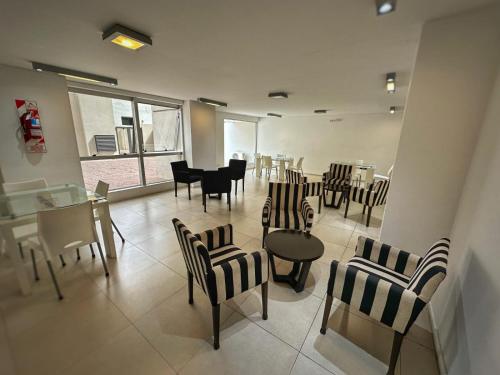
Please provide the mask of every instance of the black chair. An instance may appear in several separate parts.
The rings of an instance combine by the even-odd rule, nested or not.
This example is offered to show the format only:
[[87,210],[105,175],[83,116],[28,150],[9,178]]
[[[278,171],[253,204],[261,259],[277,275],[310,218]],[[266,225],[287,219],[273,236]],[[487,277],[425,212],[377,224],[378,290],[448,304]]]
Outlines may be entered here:
[[219,169],[216,171],[204,171],[202,177],[201,183],[202,189],[204,212],[206,212],[207,195],[214,194],[218,194],[219,200],[223,193],[227,193],[227,203],[229,207],[229,211],[231,211],[231,199],[230,195],[231,191],[231,172],[229,167],[224,167]]
[[235,197],[237,194],[237,189],[238,191],[237,184],[238,180],[242,179],[243,181],[243,193],[244,191],[245,181],[245,177],[247,161],[245,160],[234,159],[230,159],[229,162],[229,166],[231,173],[231,180],[235,180]]
[[174,178],[175,196],[177,198],[177,183],[184,183],[188,185],[188,192],[189,200],[191,200],[191,191],[190,187],[191,183],[199,182],[203,173],[203,169],[197,169],[188,167],[187,161],[183,160],[181,161],[171,162],[171,166]]

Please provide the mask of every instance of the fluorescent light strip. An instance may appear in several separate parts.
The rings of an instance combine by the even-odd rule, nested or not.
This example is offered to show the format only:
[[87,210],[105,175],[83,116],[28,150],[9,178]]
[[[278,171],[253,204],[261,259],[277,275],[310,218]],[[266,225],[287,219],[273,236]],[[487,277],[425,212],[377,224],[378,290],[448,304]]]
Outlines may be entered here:
[[50,65],[36,62],[32,62],[32,66],[34,70],[39,71],[47,71],[59,74],[68,78],[97,83],[107,83],[114,86],[118,84],[117,80],[113,78],[98,75],[65,68]]
[[282,116],[282,115],[274,113],[267,113],[267,116],[276,117],[281,118]]
[[199,99],[198,97],[198,101],[203,103],[219,107],[227,107],[227,103],[222,102],[206,98],[204,98],[200,97]]
[[269,99],[270,98],[276,98],[283,99],[288,98],[288,93],[284,92],[272,92],[268,94]]
[[395,81],[396,77],[396,73],[394,72],[390,72],[392,73],[387,73],[386,78],[386,86],[387,92],[392,94],[396,92],[396,83]]
[[323,114],[327,113],[328,110],[324,109],[317,109],[319,110],[314,110],[314,113],[319,114]]
[[151,37],[141,33],[119,24],[114,24],[104,31],[102,35],[102,40],[109,40],[113,43],[122,47],[132,50],[138,50],[148,45],[152,46],[152,41]]

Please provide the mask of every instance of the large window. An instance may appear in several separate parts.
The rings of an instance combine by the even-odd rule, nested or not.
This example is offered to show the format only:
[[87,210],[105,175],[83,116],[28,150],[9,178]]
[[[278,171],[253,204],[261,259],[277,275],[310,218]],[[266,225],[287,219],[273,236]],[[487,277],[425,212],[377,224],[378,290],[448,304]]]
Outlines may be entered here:
[[167,103],[152,103],[132,97],[113,96],[108,94],[102,95],[79,91],[69,93],[75,129],[85,184],[87,188],[93,190],[100,179],[109,183],[112,190],[126,188],[167,181],[172,179],[170,162],[182,158],[182,115],[180,106]]

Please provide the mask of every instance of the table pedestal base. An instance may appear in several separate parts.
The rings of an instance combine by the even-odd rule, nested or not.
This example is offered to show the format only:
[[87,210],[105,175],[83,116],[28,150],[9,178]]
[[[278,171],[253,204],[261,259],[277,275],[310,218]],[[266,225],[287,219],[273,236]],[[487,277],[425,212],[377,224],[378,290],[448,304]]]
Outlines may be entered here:
[[273,255],[269,255],[269,261],[270,261],[273,279],[276,282],[284,282],[289,284],[298,293],[303,291],[312,262],[293,262],[293,266],[291,271],[288,274],[284,275],[277,274]]

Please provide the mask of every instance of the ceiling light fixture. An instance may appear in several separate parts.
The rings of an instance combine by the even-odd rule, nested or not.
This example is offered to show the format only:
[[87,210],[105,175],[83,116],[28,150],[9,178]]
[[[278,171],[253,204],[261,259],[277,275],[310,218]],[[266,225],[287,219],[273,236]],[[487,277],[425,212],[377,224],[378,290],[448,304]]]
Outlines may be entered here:
[[119,24],[114,24],[103,32],[102,37],[103,40],[109,39],[113,43],[128,49],[134,50],[138,50],[148,45],[152,46],[152,41],[151,37],[141,33],[128,28]]
[[116,85],[119,83],[116,79],[108,77],[98,75],[60,67],[45,64],[36,62],[32,62],[32,66],[34,70],[41,72],[42,71],[47,71],[51,72],[56,73],[67,78],[80,80],[83,81],[95,83],[106,83],[112,85]]
[[388,93],[392,94],[396,92],[396,80],[395,82],[396,77],[396,73],[394,72],[390,73],[387,73],[386,78],[386,88]]
[[276,117],[281,118],[282,116],[282,115],[274,113],[267,113],[267,116],[274,117]]
[[384,15],[392,12],[395,11],[396,7],[396,0],[375,0],[376,5],[377,15]]
[[314,110],[314,113],[319,114],[324,114],[328,112],[328,110],[324,109],[317,109],[319,110]]
[[222,102],[206,98],[199,97],[198,100],[200,102],[218,107],[227,107],[227,103]]
[[269,99],[270,98],[282,98],[280,99],[288,98],[288,93],[284,92],[272,92],[268,94]]
[[391,106],[389,112],[391,114],[395,114],[396,110],[396,107],[395,106]]

